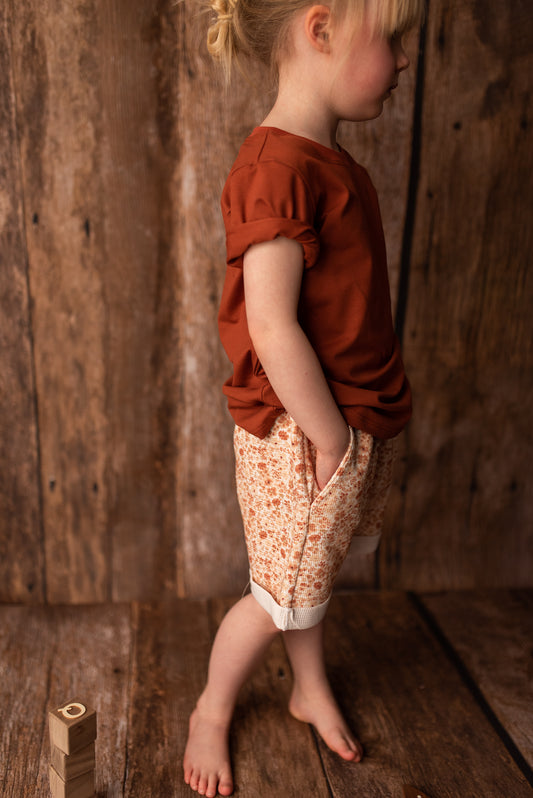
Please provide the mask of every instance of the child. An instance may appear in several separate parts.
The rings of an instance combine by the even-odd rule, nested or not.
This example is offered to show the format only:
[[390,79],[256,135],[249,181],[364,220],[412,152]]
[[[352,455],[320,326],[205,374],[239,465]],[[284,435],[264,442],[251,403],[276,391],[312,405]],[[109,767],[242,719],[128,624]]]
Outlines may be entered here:
[[224,188],[222,206],[227,236],[227,272],[219,315],[220,338],[233,364],[233,373],[224,388],[234,420],[237,487],[249,557],[251,591],[228,612],[218,631],[211,654],[207,684],[192,715],[184,763],[185,782],[204,796],[231,795],[233,784],[228,748],[228,731],[239,688],[262,659],[274,636],[281,630],[295,680],[288,710],[294,717],[314,725],[326,744],[347,761],[361,761],[362,747],[345,722],[325,675],[321,628],[335,577],[352,540],[362,553],[376,550],[391,475],[392,441],[411,417],[411,397],[392,323],[384,242],[376,194],[365,170],[335,143],[338,121],[375,119],[409,63],[402,46],[402,33],[421,20],[422,0],[331,0],[317,5],[304,0],[215,0],[211,4],[217,15],[208,36],[211,53],[220,58],[228,71],[235,57],[256,58],[272,67],[278,82],[277,100],[265,120],[244,142]]

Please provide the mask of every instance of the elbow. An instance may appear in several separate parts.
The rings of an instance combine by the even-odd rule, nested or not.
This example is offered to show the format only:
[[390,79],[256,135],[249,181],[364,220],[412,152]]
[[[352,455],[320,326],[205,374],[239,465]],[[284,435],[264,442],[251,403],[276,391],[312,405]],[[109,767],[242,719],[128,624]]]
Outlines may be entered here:
[[272,345],[272,339],[274,332],[271,325],[265,320],[254,320],[253,324],[248,320],[248,331],[253,347],[260,359],[262,352],[269,349]]
[[254,349],[260,361],[268,360],[273,357],[275,358],[279,357],[295,338],[301,334],[301,330],[297,321],[282,323],[269,319],[262,318],[248,323],[249,334]]

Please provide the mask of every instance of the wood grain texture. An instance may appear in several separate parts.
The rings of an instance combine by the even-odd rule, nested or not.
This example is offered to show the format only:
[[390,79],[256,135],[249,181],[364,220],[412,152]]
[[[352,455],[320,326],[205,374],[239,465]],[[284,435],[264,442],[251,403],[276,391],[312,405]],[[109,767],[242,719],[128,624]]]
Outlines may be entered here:
[[532,152],[528,139],[531,56],[527,32],[531,26],[531,9],[524,4],[488,6],[480,0],[464,4],[432,2],[429,9],[422,119],[422,145],[405,332],[403,350],[415,397],[414,417],[402,444],[400,487],[393,496],[394,516],[400,521],[385,540],[380,560],[383,586],[424,589],[531,584],[533,548],[532,487],[529,463],[532,441],[531,425],[524,410],[533,399],[532,316],[533,283],[529,267],[532,227],[516,221],[533,202],[531,181],[523,178],[531,171]]
[[[242,140],[265,115],[274,99],[263,74],[237,75],[227,91],[204,49],[207,21],[194,0],[161,0],[157,3],[76,0],[65,8],[53,0],[9,0],[1,10],[0,226],[2,233],[0,372],[0,462],[5,478],[0,486],[0,599],[18,601],[76,602],[238,594],[247,582],[247,563],[233,476],[232,423],[220,388],[230,369],[218,339],[216,317],[225,269],[224,235],[218,198]],[[531,585],[533,570],[532,473],[528,466],[533,439],[527,411],[533,397],[531,227],[522,221],[532,203],[530,127],[531,10],[525,3],[432,1],[429,6],[423,81],[417,82],[417,36],[408,44],[412,64],[380,118],[367,124],[342,126],[341,142],[369,171],[380,194],[395,306],[401,283],[409,288],[404,330],[404,355],[415,393],[415,417],[398,443],[400,453],[379,559],[349,557],[337,583],[342,587],[461,588],[479,585]],[[408,203],[408,184],[414,175],[412,118],[415,99],[421,102],[416,203]],[[411,263],[400,263],[403,243],[411,245]],[[407,216],[414,222],[412,241],[405,241]]]
[[424,596],[422,600],[433,616],[502,724],[509,733],[527,762],[533,767],[533,662],[532,658],[533,624],[533,594],[525,591],[477,591],[438,594]]
[[365,749],[365,759],[357,765],[342,762],[320,743],[324,767],[333,794],[336,798],[359,793],[367,798],[388,798],[401,795],[403,785],[415,785],[434,798],[479,798],[499,798],[506,794],[522,798],[531,795],[531,789],[451,663],[414,607],[403,594],[381,593],[343,595],[333,599],[326,626],[326,658],[332,683],[352,728],[357,732]]
[[128,763],[124,781],[124,796],[158,795],[190,797],[192,791],[183,781],[182,763],[188,731],[188,720],[203,686],[206,676],[211,637],[207,607],[205,602],[170,602],[163,605],[134,604],[135,653],[133,662],[128,727]]
[[168,367],[172,343],[172,319],[169,308],[173,291],[170,226],[172,207],[166,200],[175,151],[164,152],[161,140],[165,121],[162,80],[160,34],[155,10],[142,3],[71,3],[67,10],[54,3],[16,5],[13,27],[15,84],[19,111],[23,186],[28,245],[43,490],[48,599],[53,602],[160,595],[175,588],[175,505],[172,488],[175,410],[175,372]]
[[44,558],[39,485],[39,464],[28,274],[17,131],[17,117],[12,68],[12,19],[10,3],[3,3],[0,12],[0,303],[0,474],[0,601],[42,601],[45,594]]
[[[524,798],[532,792],[442,645],[413,602],[402,593],[342,594],[334,598],[326,627],[327,664],[333,687],[349,722],[364,743],[366,755],[361,765],[347,764],[327,750],[306,725],[289,718],[286,707],[292,684],[287,660],[279,638],[240,695],[230,741],[238,793],[246,798],[310,795],[324,797],[400,798],[404,784],[415,785],[432,798],[499,798],[503,795]],[[98,798],[137,798],[150,795],[186,798],[192,794],[183,781],[181,766],[190,713],[204,684],[212,637],[231,600],[187,601],[146,604],[49,607],[0,606],[0,708],[3,720],[0,759],[9,766],[0,769],[0,793],[7,798],[27,798],[48,795],[48,711],[79,695],[97,709],[96,780]],[[524,683],[508,676],[521,662],[529,639],[518,642],[528,628],[518,620],[531,605],[531,594],[498,592],[424,598],[450,618],[450,635],[468,666],[477,658],[471,672],[495,710],[502,695],[506,704],[516,706]],[[490,623],[506,618],[515,630],[499,636],[499,650],[488,644]],[[502,691],[488,689],[487,676],[504,673]],[[501,713],[503,727],[512,732],[517,714]],[[531,737],[531,715],[522,714],[522,732]],[[467,633],[479,642],[479,655],[474,642],[466,642]],[[459,617],[466,617],[465,632],[459,627]]]
[[166,129],[176,110],[168,95],[168,83],[175,78],[174,35],[164,4],[159,8],[138,0],[134,2],[109,2],[93,5],[98,19],[97,51],[100,73],[102,139],[100,143],[102,215],[102,233],[107,263],[101,263],[107,326],[102,331],[105,348],[105,394],[109,436],[107,444],[109,498],[107,524],[109,530],[111,598],[118,599],[160,597],[175,590],[176,577],[174,563],[176,539],[174,490],[176,365],[173,305],[176,283],[172,227],[173,206],[170,197],[178,143],[168,139]]
[[[33,4],[14,5],[13,54],[18,109],[30,279],[41,457],[48,596],[52,601],[106,598],[108,575],[106,524],[107,487],[105,453],[108,433],[105,409],[104,380],[104,310],[100,262],[101,248],[95,243],[99,202],[97,142],[100,99],[98,95],[98,68],[89,38],[94,35],[95,21],[86,5],[77,2],[62,10],[52,3]],[[92,236],[86,222],[92,223]]]
[[78,694],[97,709],[98,736],[96,743],[97,789],[110,798],[121,797],[125,766],[127,705],[129,690],[130,626],[128,606],[118,605],[93,607],[0,607],[0,702],[5,709],[2,735],[0,741],[0,761],[10,764],[0,772],[0,791],[7,797],[28,798],[49,793],[48,767],[50,756],[47,716],[49,711]]

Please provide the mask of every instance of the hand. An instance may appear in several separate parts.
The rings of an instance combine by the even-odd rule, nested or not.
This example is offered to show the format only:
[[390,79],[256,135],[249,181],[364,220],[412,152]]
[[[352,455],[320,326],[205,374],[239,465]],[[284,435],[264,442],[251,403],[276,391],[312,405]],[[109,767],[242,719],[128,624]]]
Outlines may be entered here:
[[320,491],[324,488],[333,476],[342,461],[350,443],[350,434],[348,429],[344,447],[340,447],[334,452],[323,453],[317,450],[316,458],[315,475],[318,487]]

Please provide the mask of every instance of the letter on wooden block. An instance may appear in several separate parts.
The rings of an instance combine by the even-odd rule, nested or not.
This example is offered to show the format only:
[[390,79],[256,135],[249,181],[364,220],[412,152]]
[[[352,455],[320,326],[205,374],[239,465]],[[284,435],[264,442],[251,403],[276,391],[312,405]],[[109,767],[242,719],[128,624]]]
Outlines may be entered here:
[[65,781],[75,778],[83,774],[95,769],[95,745],[94,742],[88,746],[70,755],[68,755],[55,745],[51,745],[51,764],[60,777]]
[[80,701],[76,700],[49,712],[49,728],[51,745],[57,747],[66,754],[70,755],[86,747],[96,739],[96,711]]
[[403,786],[403,794],[404,798],[430,798],[426,794],[414,787],[407,785]]
[[50,786],[52,798],[93,798],[95,790],[95,775],[94,770],[67,781],[63,780],[50,764],[49,772],[50,774]]

